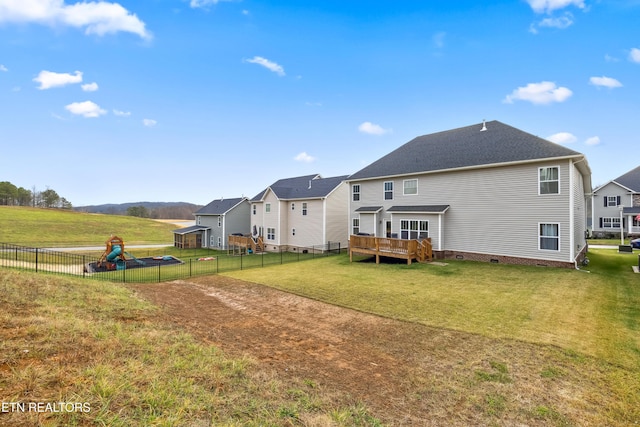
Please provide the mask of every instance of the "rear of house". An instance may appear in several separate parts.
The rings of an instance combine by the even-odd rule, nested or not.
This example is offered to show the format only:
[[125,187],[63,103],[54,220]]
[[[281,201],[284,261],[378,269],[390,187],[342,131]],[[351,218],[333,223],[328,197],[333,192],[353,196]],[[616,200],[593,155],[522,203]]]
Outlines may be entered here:
[[581,260],[586,249],[586,202],[590,187],[590,171],[583,155],[498,122],[494,121],[417,138],[349,177],[350,191],[350,232],[405,239],[431,238],[435,257],[572,267]]
[[626,236],[640,236],[640,222],[637,218],[640,213],[640,166],[597,188],[593,191],[591,208],[593,221],[592,226],[592,235],[598,238],[619,237],[621,232]]

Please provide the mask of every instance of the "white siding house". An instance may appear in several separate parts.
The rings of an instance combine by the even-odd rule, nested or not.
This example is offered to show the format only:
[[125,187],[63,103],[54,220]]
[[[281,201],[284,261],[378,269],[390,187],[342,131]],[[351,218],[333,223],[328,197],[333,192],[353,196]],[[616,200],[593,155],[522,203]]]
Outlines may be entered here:
[[294,251],[331,244],[334,249],[339,242],[342,248],[347,246],[348,238],[347,220],[348,216],[348,187],[344,182],[345,176],[322,178],[318,174],[282,179],[276,182],[251,199],[251,229],[254,237],[261,236],[267,251],[289,250]]
[[592,195],[592,231],[595,238],[612,234],[620,236],[621,228],[624,235],[640,235],[640,222],[637,218],[640,213],[640,166],[595,189]]
[[377,236],[418,239],[431,238],[435,257],[572,267],[582,260],[586,247],[586,201],[591,189],[590,170],[585,157],[579,153],[496,121],[418,137],[347,178],[350,190],[350,234],[365,233]]

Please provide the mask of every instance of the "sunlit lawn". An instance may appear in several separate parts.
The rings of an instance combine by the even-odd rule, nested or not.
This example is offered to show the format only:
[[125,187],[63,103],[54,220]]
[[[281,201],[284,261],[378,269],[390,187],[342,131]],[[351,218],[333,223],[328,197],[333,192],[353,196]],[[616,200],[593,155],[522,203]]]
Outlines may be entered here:
[[481,334],[490,337],[503,337],[537,343],[556,345],[630,367],[640,368],[640,275],[633,274],[631,266],[637,264],[637,254],[621,254],[614,250],[599,249],[590,251],[591,264],[582,271],[563,269],[489,264],[464,261],[448,261],[447,265],[419,264],[406,265],[363,262],[349,263],[348,257],[343,256],[259,269],[229,272],[225,275],[266,285],[335,304],[381,315],[430,325]]

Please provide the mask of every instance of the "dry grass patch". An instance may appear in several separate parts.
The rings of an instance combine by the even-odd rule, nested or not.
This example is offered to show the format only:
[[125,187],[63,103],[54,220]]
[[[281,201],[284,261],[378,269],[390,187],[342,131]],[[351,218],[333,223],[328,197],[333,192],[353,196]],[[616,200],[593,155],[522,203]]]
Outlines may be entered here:
[[4,411],[0,413],[0,425],[7,426],[107,425],[114,426],[184,425],[241,425],[245,426],[297,424],[306,419],[315,426],[370,425],[357,420],[362,416],[374,419],[353,409],[358,406],[301,380],[282,383],[274,373],[258,371],[250,358],[227,358],[218,348],[198,342],[190,335],[155,320],[156,308],[132,296],[131,292],[122,286],[85,280],[44,276],[0,269],[0,385],[0,399],[7,404],[52,403],[61,402],[79,404],[83,410],[65,411]]

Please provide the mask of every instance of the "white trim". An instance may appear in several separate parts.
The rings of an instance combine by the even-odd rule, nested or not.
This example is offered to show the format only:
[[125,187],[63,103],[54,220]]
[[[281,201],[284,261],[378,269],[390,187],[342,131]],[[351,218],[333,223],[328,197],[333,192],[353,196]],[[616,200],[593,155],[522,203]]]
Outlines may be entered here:
[[[558,165],[551,165],[547,166],[539,166],[537,170],[537,176],[538,196],[548,196],[561,195],[561,167]],[[540,173],[542,169],[549,169],[552,168],[556,168],[558,173],[557,181],[558,189],[557,193],[541,193],[541,185],[542,181],[541,180]],[[554,182],[553,180],[543,181],[546,182]]]
[[[540,251],[561,252],[561,224],[558,222],[539,222],[538,225],[537,230],[538,250]],[[540,244],[542,236],[540,233],[540,226],[544,224],[545,225],[557,225],[558,233],[557,237],[558,245],[558,249],[543,249]],[[544,236],[547,237],[556,237],[554,236]]]
[[[572,161],[569,161],[569,223],[570,255],[570,259],[575,260],[576,249],[575,246],[575,217],[574,186],[574,165]],[[586,227],[586,221],[585,224]]]
[[[419,187],[418,178],[412,178],[408,179],[404,179],[403,182],[403,196],[414,196],[419,194]],[[409,181],[415,181],[416,183],[416,188],[415,186],[416,192],[413,194],[407,194],[405,190],[406,190],[405,183]]]
[[[390,200],[394,200],[395,196],[395,188],[394,181],[392,180],[386,180],[388,181],[383,181],[383,190],[382,199],[383,201]],[[391,194],[391,198],[389,199],[386,198],[386,192],[389,190],[386,190],[386,186],[387,182],[391,184],[391,191],[390,189]]]

